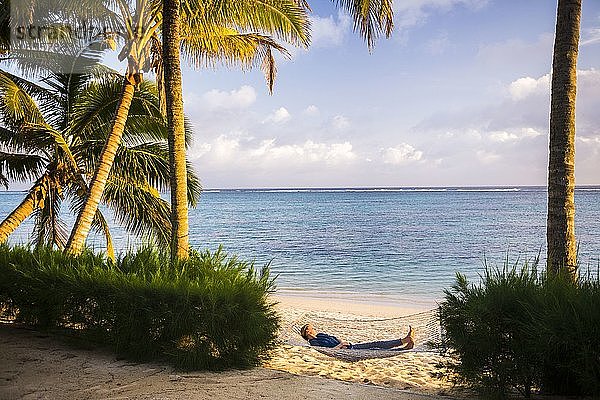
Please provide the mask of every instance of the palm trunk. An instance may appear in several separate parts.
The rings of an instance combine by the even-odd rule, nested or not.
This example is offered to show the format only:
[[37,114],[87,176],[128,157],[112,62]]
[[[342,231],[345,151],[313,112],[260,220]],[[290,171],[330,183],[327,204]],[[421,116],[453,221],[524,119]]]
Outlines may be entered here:
[[182,78],[180,64],[179,9],[181,0],[163,0],[163,51],[164,73],[165,95],[169,136],[169,153],[171,168],[171,218],[172,226],[171,249],[171,257],[175,260],[183,260],[189,258],[189,229],[187,199],[187,180],[185,134],[182,89]]
[[0,225],[0,243],[6,242],[8,238],[20,224],[26,220],[33,212],[37,206],[43,195],[37,187],[33,187],[28,193],[21,203],[4,219]]
[[576,91],[576,70],[580,28],[581,0],[558,0],[556,31],[554,47],[551,96],[549,154],[547,236],[547,269],[549,273],[567,272],[574,281],[577,276],[576,244],[574,220],[575,211],[574,200],[575,178],[574,174],[575,160],[575,113]]
[[68,241],[65,251],[70,254],[76,255],[80,254],[84,246],[100,201],[102,197],[105,185],[124,131],[129,111],[130,106],[132,102],[135,90],[135,85],[141,81],[141,74],[136,74],[128,76],[124,80],[124,86],[111,131],[100,157],[99,163],[94,174],[84,206],[77,218]]

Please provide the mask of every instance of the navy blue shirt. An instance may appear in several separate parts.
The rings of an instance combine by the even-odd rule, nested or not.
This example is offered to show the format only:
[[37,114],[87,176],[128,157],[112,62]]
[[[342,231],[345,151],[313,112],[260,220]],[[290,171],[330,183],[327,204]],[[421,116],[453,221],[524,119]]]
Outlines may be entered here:
[[324,333],[317,333],[316,338],[310,339],[309,342],[311,346],[326,347],[332,348],[340,344],[341,342],[334,336],[329,335]]

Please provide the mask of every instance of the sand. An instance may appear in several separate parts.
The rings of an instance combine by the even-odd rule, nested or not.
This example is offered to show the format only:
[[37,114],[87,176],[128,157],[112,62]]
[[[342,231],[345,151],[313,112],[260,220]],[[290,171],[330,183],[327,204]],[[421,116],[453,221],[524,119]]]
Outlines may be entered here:
[[[435,395],[445,395],[455,392],[447,371],[437,366],[444,361],[448,361],[445,357],[434,351],[405,352],[389,358],[364,360],[355,362],[346,362],[321,353],[310,347],[283,344],[273,352],[271,360],[265,364],[266,367],[301,375],[318,376],[353,382],[368,383],[386,387],[390,387]],[[298,325],[308,322],[315,324],[318,329],[334,335],[344,340],[356,342],[385,339],[392,339],[404,336],[408,329],[408,324],[415,324],[416,316],[412,322],[409,315],[425,311],[423,306],[417,307],[404,304],[380,304],[375,306],[371,303],[344,299],[302,299],[301,303],[296,298],[285,296],[277,296],[278,306],[285,330],[294,322]],[[292,330],[287,336],[292,338],[292,343],[303,344],[303,340]],[[416,327],[417,345],[427,333],[422,328]],[[401,319],[388,319],[399,316],[409,316]]]
[[[59,338],[4,322],[0,327],[0,399],[209,399],[214,400],[237,399],[275,399],[279,400],[316,399],[440,399],[449,394],[457,395],[448,381],[432,376],[441,371],[435,367],[442,357],[432,352],[411,352],[384,359],[367,360],[350,363],[331,358],[308,347],[281,344],[272,354],[272,359],[262,367],[244,371],[180,373],[165,365],[134,363],[116,358],[110,351],[99,349],[87,350],[67,345]],[[398,315],[423,310],[404,306],[392,305],[374,307],[369,304],[360,304],[330,299],[326,302],[303,299],[300,305],[296,299],[278,298],[278,309],[285,327],[304,315],[332,317],[338,319],[329,327],[340,329],[338,336],[354,340],[363,337],[381,335],[376,329],[360,326],[360,332],[354,332],[343,320]],[[407,329],[401,324],[383,333],[391,335]]]

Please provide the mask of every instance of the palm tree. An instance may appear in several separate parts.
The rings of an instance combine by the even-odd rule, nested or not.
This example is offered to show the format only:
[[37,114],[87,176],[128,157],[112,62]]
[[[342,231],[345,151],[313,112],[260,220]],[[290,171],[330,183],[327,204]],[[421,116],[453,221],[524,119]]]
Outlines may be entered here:
[[[66,240],[65,224],[59,218],[62,203],[66,197],[75,211],[80,210],[88,190],[86,182],[94,171],[111,125],[113,111],[120,98],[120,80],[115,73],[104,74],[100,77],[54,74],[40,86],[2,71],[0,75],[0,116],[2,123],[0,130],[0,180],[7,184],[9,180],[35,181],[22,202],[0,224],[0,242],[5,241],[18,225],[31,215],[35,217],[34,242],[39,245],[43,244],[64,247]],[[130,231],[166,244],[170,237],[169,204],[160,198],[159,191],[169,189],[169,173],[166,122],[160,110],[156,87],[149,81],[140,86],[132,101],[130,113],[124,128],[123,144],[118,148],[113,168],[108,178],[102,202],[114,212],[116,218]],[[106,237],[109,256],[114,256],[110,232],[104,216],[97,209],[92,226]],[[191,169],[188,184],[192,206],[197,202],[201,185]]]
[[[188,255],[189,240],[188,213],[184,192],[181,188],[185,187],[185,166],[182,160],[186,157],[182,139],[182,123],[183,107],[179,48],[181,0],[163,0],[163,55],[167,96],[167,113],[169,117],[170,147],[172,167],[172,193],[171,197],[173,226],[171,248],[173,259],[185,259]],[[393,29],[393,15],[392,0],[335,0],[335,4],[345,9],[352,15],[355,22],[354,27],[366,41],[369,49],[373,48],[376,38],[382,34],[389,38]],[[249,13],[244,7],[245,3],[254,3],[250,1],[222,1],[219,6],[234,11],[229,14],[233,21],[251,21],[255,14]],[[276,71],[270,51],[266,55],[263,67],[271,92]],[[304,32],[308,25],[304,19],[295,31],[297,37],[304,45],[308,45],[308,34]],[[216,9],[211,10],[207,9],[198,15],[213,17],[228,14]],[[294,0],[290,2],[301,8],[297,12],[310,10],[307,0]],[[268,7],[272,1],[254,2]],[[183,10],[197,10],[198,8],[183,7]],[[219,26],[227,25],[227,21],[220,21]],[[252,23],[242,28],[253,28]],[[187,16],[186,22],[195,20]]]
[[[274,60],[271,49],[276,49],[285,54],[285,50],[269,37],[256,33],[241,33],[237,31],[265,32],[295,45],[308,45],[309,39],[308,28],[309,24],[304,3],[293,0],[289,1],[259,1],[251,0],[220,2],[210,1],[200,2],[173,0],[163,0],[163,52],[166,104],[169,128],[169,136],[171,167],[172,176],[171,181],[172,226],[171,253],[173,259],[187,259],[189,250],[189,228],[186,195],[184,190],[186,173],[183,127],[183,107],[182,84],[180,61],[180,46],[194,62],[217,60],[249,66],[262,58],[262,67],[271,93],[276,73]],[[186,22],[183,30],[180,26],[180,15]],[[272,12],[279,9],[281,13]]]
[[548,193],[547,242],[547,268],[549,273],[566,272],[575,281],[577,274],[576,245],[574,219],[575,210],[574,199],[575,179],[574,175],[575,159],[575,112],[576,90],[576,71],[580,30],[581,0],[558,0],[558,6],[552,70],[549,154]]
[[[67,244],[67,251],[76,255],[82,249],[95,211],[102,193],[105,179],[111,167],[115,149],[120,139],[123,121],[126,116],[130,99],[142,78],[141,71],[154,67],[160,82],[163,75],[160,56],[158,36],[162,21],[161,4],[160,0],[137,0],[135,12],[130,12],[125,0],[117,0],[127,29],[121,36],[125,43],[119,58],[128,60],[128,68],[125,80],[121,103],[117,109],[114,126],[91,184],[89,194],[82,212],[78,215],[77,220]],[[272,39],[261,35],[247,35],[237,32],[234,27],[224,30],[218,28],[217,23],[224,20],[230,10],[226,8],[218,8],[222,13],[213,18],[204,18],[206,7],[212,10],[223,2],[217,1],[213,2],[190,0],[185,4],[187,15],[194,18],[188,24],[198,29],[190,29],[188,36],[182,37],[184,50],[186,45],[192,50],[188,54],[194,62],[200,63],[205,58],[228,55],[228,62],[240,55],[245,57],[240,61],[244,64],[262,54],[271,54],[264,51],[265,47],[281,49]],[[236,16],[244,15],[245,19],[238,21],[240,25],[246,25],[273,27],[271,32],[280,37],[290,36],[286,31],[291,23],[277,24],[272,21],[294,21],[300,14],[296,11],[301,8],[294,2],[256,0],[252,2],[241,2],[230,9],[239,11]],[[246,13],[240,13],[238,6],[242,3],[246,5]],[[245,16],[252,12],[261,14],[249,20]],[[220,48],[221,43],[227,43],[230,47]],[[263,3],[274,3],[267,6],[256,7]],[[181,206],[177,202],[172,208],[177,209]],[[173,191],[181,194],[179,187]],[[199,25],[203,21],[208,25]],[[199,58],[195,58],[199,54],[203,55]],[[166,84],[170,84],[169,80],[165,80]],[[179,224],[175,224],[178,231]]]
[[108,177],[123,135],[129,111],[134,95],[136,86],[141,85],[143,78],[143,72],[149,70],[151,66],[150,50],[152,41],[156,36],[161,23],[160,2],[153,0],[138,0],[132,13],[127,0],[119,0],[115,2],[119,9],[123,24],[121,29],[112,36],[104,39],[109,40],[122,39],[125,43],[119,55],[120,61],[127,59],[127,70],[122,85],[120,100],[116,107],[112,128],[105,143],[81,211],[78,215],[66,246],[66,250],[74,255],[82,251],[104,191]]

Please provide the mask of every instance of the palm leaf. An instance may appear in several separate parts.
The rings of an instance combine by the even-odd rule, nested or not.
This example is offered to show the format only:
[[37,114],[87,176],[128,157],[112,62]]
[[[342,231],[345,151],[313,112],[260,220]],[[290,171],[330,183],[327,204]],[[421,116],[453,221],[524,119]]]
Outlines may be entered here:
[[7,180],[26,182],[37,179],[43,172],[47,161],[39,155],[31,154],[27,154],[11,153],[0,151],[0,181],[8,183]]
[[124,226],[127,230],[141,237],[153,239],[165,246],[169,244],[171,228],[169,203],[160,197],[158,191],[145,183],[128,180],[120,180],[109,178],[103,194],[103,202],[112,209],[118,222]]
[[35,220],[34,231],[34,238],[33,243],[37,246],[55,246],[62,250],[66,244],[67,236],[67,231],[66,224],[60,218],[60,209],[63,198],[62,191],[58,183],[53,180],[48,180],[48,185],[45,192],[45,197],[41,207],[35,210],[33,215]]
[[93,219],[91,228],[95,231],[100,233],[104,236],[106,243],[106,249],[107,257],[111,260],[115,261],[115,251],[112,237],[109,225],[101,211],[98,209]]
[[335,3],[350,13],[354,21],[354,29],[359,32],[366,41],[369,49],[373,48],[375,41],[379,36],[384,35],[388,38],[391,34],[393,29],[393,13],[392,0],[334,0]]
[[182,3],[182,18],[188,24],[194,28],[201,26],[210,27],[228,27],[245,32],[260,32],[277,38],[297,46],[308,46],[310,42],[310,23],[306,9],[301,2],[294,0],[185,0]]
[[0,69],[0,117],[4,126],[16,132],[22,124],[26,122],[31,123],[38,123],[40,124],[45,122],[44,118],[33,98],[6,73]]

